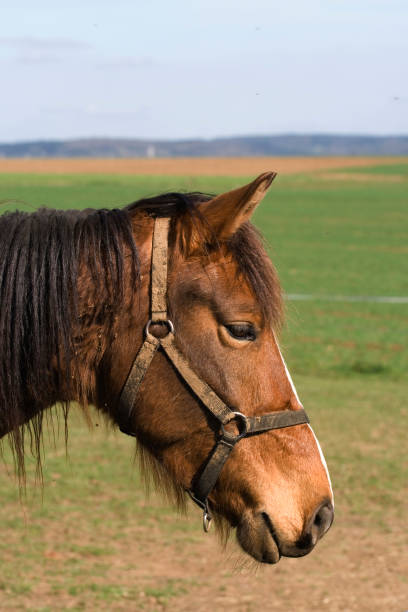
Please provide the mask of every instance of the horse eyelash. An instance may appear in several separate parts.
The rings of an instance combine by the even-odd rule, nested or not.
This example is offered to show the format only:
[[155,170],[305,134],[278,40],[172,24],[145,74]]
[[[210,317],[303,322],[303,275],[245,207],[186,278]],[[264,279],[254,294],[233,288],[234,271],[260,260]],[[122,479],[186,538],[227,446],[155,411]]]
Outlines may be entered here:
[[[254,341],[257,336],[255,328],[252,324],[243,323],[241,324],[236,324],[224,325],[230,335],[234,338],[238,340],[245,341]],[[236,328],[241,328],[248,333],[245,335],[241,335],[234,333],[234,328],[236,331]]]

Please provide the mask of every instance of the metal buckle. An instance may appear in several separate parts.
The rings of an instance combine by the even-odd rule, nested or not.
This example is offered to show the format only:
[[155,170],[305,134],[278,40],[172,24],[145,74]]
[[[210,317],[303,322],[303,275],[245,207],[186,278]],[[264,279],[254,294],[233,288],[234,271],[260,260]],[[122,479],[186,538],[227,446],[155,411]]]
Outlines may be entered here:
[[[238,421],[237,425],[240,433],[236,436],[232,434],[225,430],[224,424],[221,424],[221,429],[222,437],[227,439],[227,443],[230,439],[234,444],[242,438],[246,436],[249,430],[249,423],[247,417],[243,414],[239,412],[233,412],[230,420],[225,424],[228,424],[237,419]],[[242,431],[240,430],[242,426]]]
[[151,324],[165,325],[167,328],[167,334],[165,335],[171,334],[169,333],[174,334],[174,326],[171,320],[169,319],[160,320],[156,321],[152,321],[150,318],[145,327],[145,332],[146,336],[151,336],[156,337],[155,335],[150,332],[150,328]]

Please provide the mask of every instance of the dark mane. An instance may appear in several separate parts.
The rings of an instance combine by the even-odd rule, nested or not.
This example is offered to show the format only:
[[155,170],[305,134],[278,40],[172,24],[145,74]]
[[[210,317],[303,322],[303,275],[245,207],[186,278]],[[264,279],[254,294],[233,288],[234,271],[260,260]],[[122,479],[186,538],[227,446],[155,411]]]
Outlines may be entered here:
[[[50,404],[61,399],[61,392],[57,397],[57,390],[68,390],[75,373],[75,332],[82,314],[77,308],[84,289],[79,283],[85,272],[97,297],[91,319],[87,318],[83,324],[88,324],[98,317],[108,318],[113,317],[123,306],[125,255],[131,253],[131,272],[136,290],[139,273],[138,251],[132,234],[131,215],[137,210],[153,216],[173,216],[188,215],[198,227],[204,228],[204,221],[199,213],[198,204],[212,197],[201,193],[169,193],[135,202],[122,209],[107,210],[63,211],[41,209],[33,213],[14,212],[0,216],[0,436],[10,431],[10,439],[20,476],[24,474],[24,423],[30,434],[31,448],[40,467],[40,446],[43,412]],[[277,326],[282,316],[282,302],[278,280],[271,263],[265,255],[258,233],[250,224],[244,224],[226,246],[251,286],[265,314]],[[68,400],[62,399],[65,422],[67,417]],[[86,389],[79,389],[79,396],[85,399]]]
[[[0,334],[2,338],[0,352],[0,433],[11,432],[10,438],[20,475],[24,470],[24,431],[20,426],[34,415],[29,426],[32,450],[39,461],[43,409],[58,399],[56,389],[65,389],[72,376],[72,359],[74,352],[74,332],[78,319],[78,280],[81,265],[87,267],[105,299],[114,310],[120,306],[123,286],[124,248],[133,251],[133,275],[138,275],[138,258],[128,214],[125,210],[67,211],[41,209],[33,213],[14,212],[0,215]],[[64,407],[65,419],[67,414],[67,403]]]

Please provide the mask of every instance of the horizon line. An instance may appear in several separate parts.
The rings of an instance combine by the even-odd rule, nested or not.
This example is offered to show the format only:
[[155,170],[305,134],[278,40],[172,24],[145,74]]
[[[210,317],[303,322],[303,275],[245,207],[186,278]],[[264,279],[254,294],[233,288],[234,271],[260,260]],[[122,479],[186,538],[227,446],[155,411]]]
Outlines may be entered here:
[[408,138],[408,133],[372,133],[350,132],[346,133],[334,132],[317,132],[290,132],[268,133],[248,133],[242,134],[224,135],[209,137],[198,136],[185,138],[173,137],[175,138],[158,138],[140,137],[134,136],[130,137],[118,136],[94,136],[90,135],[86,136],[58,137],[42,137],[26,139],[10,140],[0,141],[0,146],[9,146],[34,143],[54,143],[84,141],[109,141],[109,140],[130,142],[133,141],[157,143],[192,142],[213,142],[213,141],[255,138],[284,138],[325,137],[344,139],[349,138],[388,139],[399,139]]

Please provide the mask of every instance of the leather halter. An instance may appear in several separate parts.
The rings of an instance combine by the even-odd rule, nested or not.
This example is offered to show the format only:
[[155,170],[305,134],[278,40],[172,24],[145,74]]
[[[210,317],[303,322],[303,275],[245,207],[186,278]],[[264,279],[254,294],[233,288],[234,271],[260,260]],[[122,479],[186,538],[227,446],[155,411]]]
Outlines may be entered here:
[[[191,486],[187,491],[193,500],[203,511],[203,530],[208,531],[211,519],[207,498],[215,486],[223,467],[234,447],[242,438],[271,430],[284,428],[310,422],[304,409],[292,410],[284,410],[258,416],[247,416],[228,407],[209,385],[197,375],[176,345],[175,338],[176,331],[171,321],[167,318],[167,277],[169,217],[157,217],[154,223],[151,274],[151,317],[145,328],[145,341],[136,356],[120,395],[117,419],[121,432],[133,436],[137,436],[132,427],[132,420],[137,394],[141,383],[157,350],[161,347],[172,364],[193,392],[201,401],[204,406],[220,422],[220,432],[216,443],[202,470],[193,479]],[[163,337],[156,337],[150,330],[151,324],[160,324],[167,327],[167,334]],[[235,422],[237,434],[225,429],[226,425]]]

